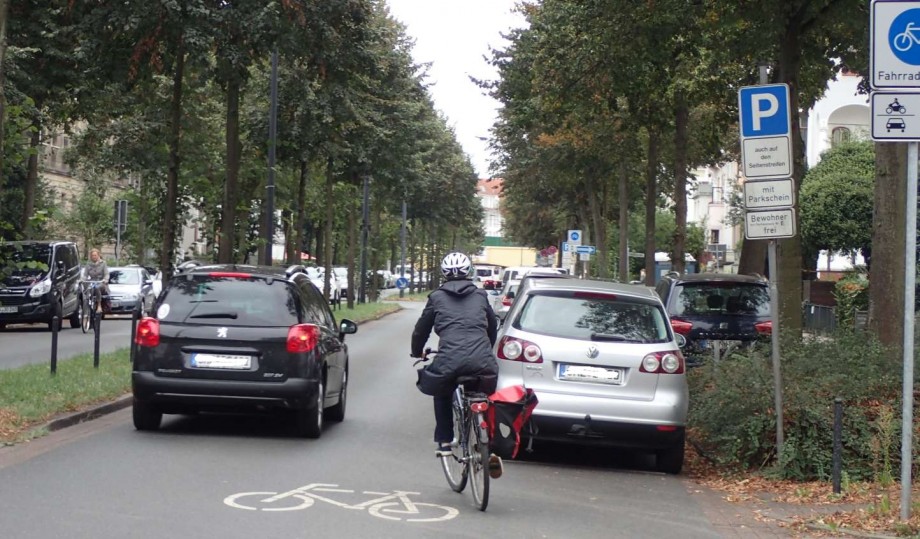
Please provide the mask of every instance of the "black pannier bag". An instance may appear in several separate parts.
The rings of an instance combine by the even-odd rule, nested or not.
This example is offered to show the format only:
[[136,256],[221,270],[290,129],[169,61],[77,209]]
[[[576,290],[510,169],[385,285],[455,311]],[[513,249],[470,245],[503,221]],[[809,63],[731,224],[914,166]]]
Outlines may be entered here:
[[520,436],[523,429],[528,422],[533,410],[538,405],[538,400],[533,390],[520,385],[502,388],[489,396],[490,404],[488,414],[490,445],[491,451],[502,458],[513,458],[517,455],[520,445]]

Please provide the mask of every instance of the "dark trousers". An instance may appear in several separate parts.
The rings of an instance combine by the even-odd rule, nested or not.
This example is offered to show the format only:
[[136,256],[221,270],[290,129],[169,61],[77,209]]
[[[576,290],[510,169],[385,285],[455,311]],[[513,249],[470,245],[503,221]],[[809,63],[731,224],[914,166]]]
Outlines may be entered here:
[[453,414],[452,405],[453,393],[446,396],[439,396],[433,397],[436,425],[434,435],[434,441],[437,443],[450,443],[453,439]]

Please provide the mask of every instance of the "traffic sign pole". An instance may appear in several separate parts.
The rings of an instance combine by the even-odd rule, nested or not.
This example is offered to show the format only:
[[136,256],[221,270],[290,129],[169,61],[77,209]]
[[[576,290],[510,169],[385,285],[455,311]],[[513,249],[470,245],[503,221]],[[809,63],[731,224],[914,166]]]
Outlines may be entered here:
[[904,263],[905,273],[905,305],[903,321],[903,376],[901,462],[901,520],[906,521],[910,519],[912,469],[913,393],[914,367],[914,315],[916,258],[918,165],[918,141],[908,143],[908,158],[906,212],[906,234]]

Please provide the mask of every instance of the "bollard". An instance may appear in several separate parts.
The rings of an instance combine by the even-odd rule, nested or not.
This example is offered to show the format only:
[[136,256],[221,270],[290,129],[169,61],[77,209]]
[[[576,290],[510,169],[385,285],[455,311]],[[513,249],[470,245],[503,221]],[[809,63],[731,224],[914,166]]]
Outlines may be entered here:
[[94,359],[93,364],[94,368],[98,368],[99,364],[100,341],[101,325],[102,313],[97,311],[94,315]]
[[834,494],[840,494],[841,490],[842,431],[842,399],[838,396],[834,401],[833,447],[832,468],[832,485]]
[[50,368],[52,376],[56,374],[57,366],[58,337],[58,333],[60,328],[60,318],[57,316],[53,316],[51,323],[52,338],[51,347],[51,364]]

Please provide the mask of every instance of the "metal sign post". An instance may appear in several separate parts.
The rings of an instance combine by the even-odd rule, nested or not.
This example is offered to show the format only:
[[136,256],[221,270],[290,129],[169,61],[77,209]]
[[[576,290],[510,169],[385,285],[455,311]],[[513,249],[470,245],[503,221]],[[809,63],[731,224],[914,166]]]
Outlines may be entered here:
[[920,62],[920,1],[872,0],[870,11],[870,68],[872,135],[873,140],[899,140],[908,142],[908,155],[904,259],[905,281],[905,299],[903,325],[903,364],[900,516],[903,521],[909,520],[911,507],[914,355],[914,315],[916,259],[918,162],[918,140],[920,136],[920,79],[917,75]]

